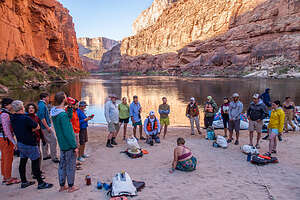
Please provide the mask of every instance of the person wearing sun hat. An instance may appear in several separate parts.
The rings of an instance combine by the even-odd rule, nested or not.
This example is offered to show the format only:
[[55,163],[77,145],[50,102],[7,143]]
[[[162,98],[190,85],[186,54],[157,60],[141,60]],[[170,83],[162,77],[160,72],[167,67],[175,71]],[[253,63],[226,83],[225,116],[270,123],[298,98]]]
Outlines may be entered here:
[[113,148],[112,144],[113,145],[117,145],[116,141],[115,140],[117,135],[120,128],[119,121],[119,112],[117,102],[116,104],[117,96],[114,94],[112,94],[108,97],[110,97],[110,101],[109,99],[105,104],[105,117],[108,124],[108,127],[109,135],[108,135],[106,147],[111,148]]
[[196,126],[199,134],[201,134],[199,120],[199,110],[198,106],[194,97],[191,97],[190,99],[190,103],[187,105],[186,110],[186,116],[190,119],[191,129],[191,135],[195,135],[194,130],[194,123],[196,123]]
[[158,119],[156,118],[155,113],[154,111],[150,111],[149,116],[145,119],[144,124],[144,130],[146,134],[147,138],[147,140],[146,142],[152,146],[153,146],[154,143],[153,140],[157,143],[160,143],[160,139],[158,135],[159,135],[160,129],[160,124]]

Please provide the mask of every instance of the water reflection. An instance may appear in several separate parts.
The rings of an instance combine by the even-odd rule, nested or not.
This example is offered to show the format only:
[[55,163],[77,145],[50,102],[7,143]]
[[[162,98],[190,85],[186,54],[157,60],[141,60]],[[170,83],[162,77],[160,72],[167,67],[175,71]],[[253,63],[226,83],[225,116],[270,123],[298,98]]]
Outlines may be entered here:
[[[109,95],[113,93],[120,97],[127,97],[130,104],[134,95],[138,95],[143,110],[142,114],[143,120],[148,114],[153,109],[156,113],[162,97],[166,96],[171,107],[170,121],[172,125],[181,126],[190,124],[188,120],[185,116],[185,110],[191,96],[194,96],[200,105],[201,124],[203,125],[203,105],[207,96],[213,96],[219,106],[222,102],[224,96],[231,96],[234,92],[238,92],[246,110],[254,93],[261,93],[268,87],[272,89],[271,96],[273,100],[278,99],[282,100],[287,96],[291,96],[299,106],[300,102],[300,85],[297,80],[289,80],[241,79],[220,79],[198,78],[161,77],[142,77],[106,75],[93,75],[89,77],[81,80],[76,80],[70,84],[66,85],[55,85],[50,88],[51,98],[53,102],[55,92],[62,90],[71,96],[79,100],[85,100],[89,105],[87,110],[88,114],[96,114],[91,123],[105,123],[104,112],[104,105]],[[23,100],[26,102],[38,100],[39,91],[25,91],[15,91],[14,98]]]

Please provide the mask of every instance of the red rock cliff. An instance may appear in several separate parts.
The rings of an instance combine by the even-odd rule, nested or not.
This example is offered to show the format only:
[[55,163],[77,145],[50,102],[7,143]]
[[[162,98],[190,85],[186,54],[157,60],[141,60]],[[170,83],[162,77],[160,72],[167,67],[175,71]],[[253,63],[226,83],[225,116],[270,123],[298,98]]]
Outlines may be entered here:
[[0,60],[14,60],[16,57],[28,55],[39,59],[52,66],[65,67],[72,67],[82,69],[82,62],[79,56],[75,30],[73,22],[68,10],[63,7],[60,3],[55,0],[0,0]]

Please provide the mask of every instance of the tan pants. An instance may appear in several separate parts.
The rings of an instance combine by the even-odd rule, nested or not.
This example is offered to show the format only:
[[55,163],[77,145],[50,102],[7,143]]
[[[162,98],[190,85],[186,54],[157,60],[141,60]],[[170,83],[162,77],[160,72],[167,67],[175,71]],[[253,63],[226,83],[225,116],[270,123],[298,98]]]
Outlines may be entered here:
[[288,124],[294,129],[295,127],[293,123],[292,122],[294,115],[294,113],[292,109],[287,109],[289,110],[285,110],[285,120],[284,127],[285,131],[288,131]]
[[1,173],[5,180],[11,178],[12,168],[13,157],[14,151],[14,145],[10,142],[9,142],[3,138],[0,138],[0,142],[1,160]]

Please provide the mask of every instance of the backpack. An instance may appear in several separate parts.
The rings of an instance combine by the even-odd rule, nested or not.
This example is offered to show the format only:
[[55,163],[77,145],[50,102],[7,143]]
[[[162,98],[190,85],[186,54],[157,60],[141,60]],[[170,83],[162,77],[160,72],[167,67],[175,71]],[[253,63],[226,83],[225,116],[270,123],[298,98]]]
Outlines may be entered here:
[[132,181],[128,173],[127,172],[123,172],[115,175],[112,180],[112,188],[111,195],[112,197],[125,196],[136,196],[137,190]]
[[208,127],[206,131],[206,139],[211,140],[215,140],[215,136],[214,129],[212,127]]
[[279,162],[277,158],[275,157],[270,157],[262,155],[258,154],[260,155],[256,155],[252,156],[251,161],[252,164],[255,164],[260,166],[265,165],[271,163],[277,163]]

